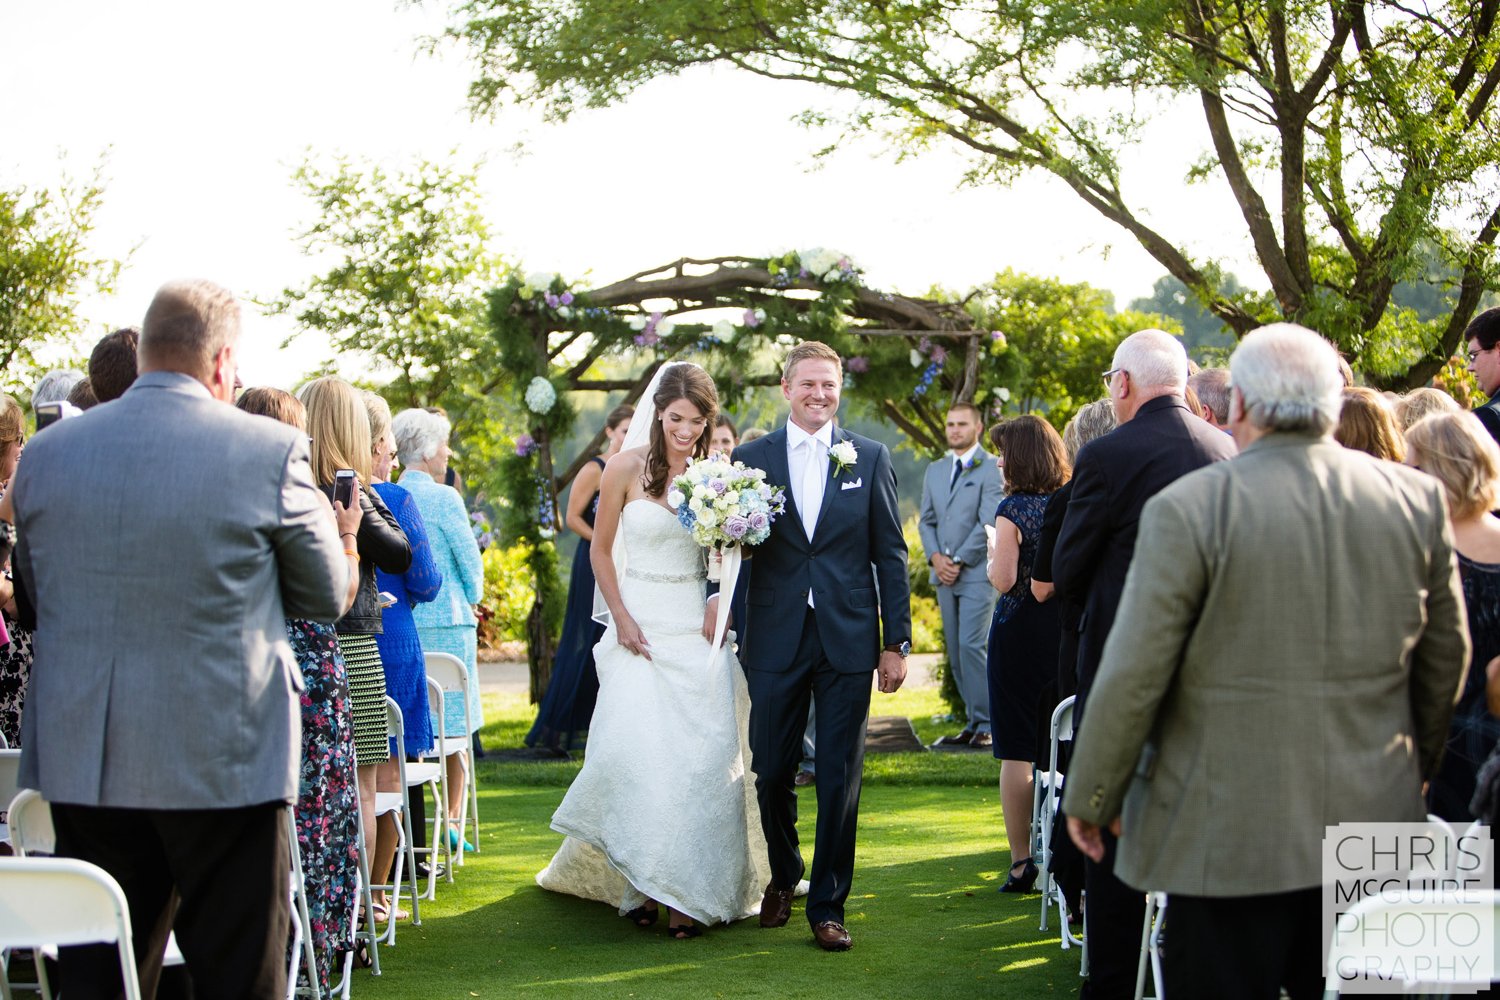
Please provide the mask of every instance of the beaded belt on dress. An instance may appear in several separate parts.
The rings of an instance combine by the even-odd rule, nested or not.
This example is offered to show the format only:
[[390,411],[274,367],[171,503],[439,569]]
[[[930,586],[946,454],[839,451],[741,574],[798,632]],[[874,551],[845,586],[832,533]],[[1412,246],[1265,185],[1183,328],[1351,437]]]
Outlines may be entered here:
[[627,566],[625,576],[649,582],[674,584],[700,581],[706,578],[704,572],[675,574],[650,572]]

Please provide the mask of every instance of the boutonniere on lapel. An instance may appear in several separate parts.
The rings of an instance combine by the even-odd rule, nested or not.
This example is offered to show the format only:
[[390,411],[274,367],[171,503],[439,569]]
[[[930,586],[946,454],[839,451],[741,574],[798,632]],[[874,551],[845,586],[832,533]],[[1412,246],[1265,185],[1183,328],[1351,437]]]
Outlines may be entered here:
[[853,442],[846,439],[836,443],[830,448],[829,455],[830,462],[835,477],[843,475],[855,465],[858,457],[857,450]]
[[978,466],[980,460],[977,453],[966,461],[960,461],[960,474],[969,472]]

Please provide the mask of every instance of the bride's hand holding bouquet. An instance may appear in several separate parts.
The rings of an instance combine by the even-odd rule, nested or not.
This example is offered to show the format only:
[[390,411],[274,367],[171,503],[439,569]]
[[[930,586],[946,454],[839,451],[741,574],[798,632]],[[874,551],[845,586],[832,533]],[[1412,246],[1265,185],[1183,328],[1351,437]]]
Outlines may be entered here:
[[[723,583],[722,590],[732,594],[738,575],[741,547],[758,545],[769,536],[773,521],[785,511],[784,489],[767,485],[765,471],[713,457],[692,462],[670,485],[666,501],[677,513],[679,522],[692,533],[694,541],[707,550],[709,580]],[[713,651],[719,649],[728,623],[728,604],[722,599],[711,613],[715,621],[710,640]]]

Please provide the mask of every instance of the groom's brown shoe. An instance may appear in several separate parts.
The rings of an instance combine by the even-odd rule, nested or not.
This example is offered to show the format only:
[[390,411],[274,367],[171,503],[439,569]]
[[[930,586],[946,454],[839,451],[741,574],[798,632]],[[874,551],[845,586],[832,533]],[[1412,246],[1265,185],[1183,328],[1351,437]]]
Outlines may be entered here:
[[813,935],[818,946],[826,951],[844,951],[852,948],[852,939],[846,928],[840,923],[836,921],[823,921],[813,926]]
[[764,928],[776,928],[784,926],[790,918],[794,889],[779,889],[772,883],[768,883],[763,898],[760,914],[760,925]]

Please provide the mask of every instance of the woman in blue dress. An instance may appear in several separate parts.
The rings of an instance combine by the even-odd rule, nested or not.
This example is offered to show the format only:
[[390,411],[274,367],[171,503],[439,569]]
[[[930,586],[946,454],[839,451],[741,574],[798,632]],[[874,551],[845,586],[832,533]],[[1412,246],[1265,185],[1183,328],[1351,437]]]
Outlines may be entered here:
[[[468,674],[469,714],[465,717],[462,697],[449,692],[442,706],[445,733],[449,738],[471,736],[483,723],[477,672],[477,620],[472,607],[482,599],[484,580],[482,557],[461,495],[443,482],[448,467],[451,426],[446,417],[420,409],[407,409],[395,417],[392,426],[403,471],[399,485],[410,494],[426,527],[429,546],[443,581],[435,599],[412,609],[423,653],[446,652],[462,661]],[[456,824],[465,789],[464,772],[469,750],[446,756],[449,820]],[[450,827],[449,844],[456,848],[462,833]]]
[[590,550],[602,472],[607,460],[618,452],[628,430],[635,410],[629,404],[616,407],[607,418],[605,430],[608,445],[603,455],[592,458],[576,476],[570,489],[565,525],[580,536],[574,554],[562,633],[555,653],[551,677],[539,707],[538,716],[525,741],[526,746],[550,750],[563,757],[581,745],[595,706],[599,685],[592,652],[606,629],[593,620],[595,580],[590,561]]
[[[377,769],[377,786],[380,791],[400,791],[398,752],[412,760],[433,749],[433,738],[423,653],[411,608],[436,598],[444,580],[434,561],[423,520],[408,491],[388,481],[395,454],[390,407],[379,395],[366,391],[364,397],[370,420],[373,452],[371,474],[373,488],[396,518],[412,549],[412,563],[404,574],[392,574],[376,568],[376,586],[380,592],[389,594],[397,600],[382,610],[382,631],[376,638],[386,682],[386,692],[402,711],[404,726],[404,747],[392,747],[393,758]],[[388,814],[377,826],[372,875],[375,882],[387,881],[398,843],[394,814]],[[413,828],[417,848],[425,845],[417,831],[425,829],[414,809]],[[382,892],[374,905],[379,909],[386,905]]]
[[1031,573],[1037,554],[1043,516],[1051,495],[1071,478],[1064,444],[1055,430],[1042,418],[1027,414],[992,428],[990,434],[1004,478],[1006,494],[997,508],[995,537],[988,577],[1000,595],[992,619],[987,658],[995,757],[1001,761],[999,791],[1012,863],[1001,892],[1031,892],[1038,874],[1030,852],[1032,783],[1040,698],[1047,681],[1055,672],[1061,633],[1056,602],[1039,603],[1031,593]]

